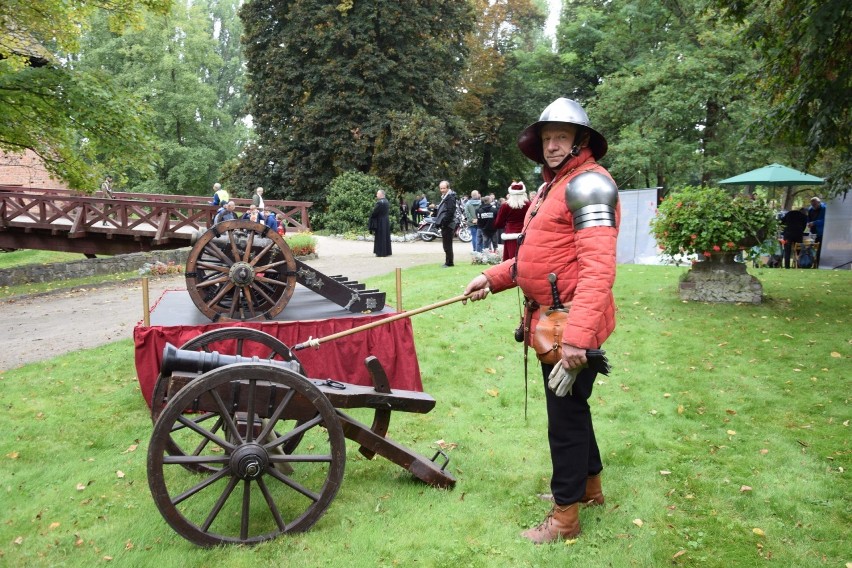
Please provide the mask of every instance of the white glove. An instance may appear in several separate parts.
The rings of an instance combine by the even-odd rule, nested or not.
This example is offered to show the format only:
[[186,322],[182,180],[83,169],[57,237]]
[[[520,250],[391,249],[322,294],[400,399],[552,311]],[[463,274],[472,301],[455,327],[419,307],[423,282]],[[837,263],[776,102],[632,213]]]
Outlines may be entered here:
[[563,397],[567,394],[573,394],[572,389],[577,376],[586,365],[582,367],[572,371],[567,370],[560,361],[553,368],[548,379],[548,388],[555,393],[556,396]]

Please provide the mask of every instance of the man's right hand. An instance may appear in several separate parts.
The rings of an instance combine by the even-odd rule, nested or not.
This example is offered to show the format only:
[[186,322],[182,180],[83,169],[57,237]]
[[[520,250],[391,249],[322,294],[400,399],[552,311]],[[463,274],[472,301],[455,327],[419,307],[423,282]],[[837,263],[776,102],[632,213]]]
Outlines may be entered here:
[[[490,291],[488,281],[484,275],[480,274],[473,279],[467,286],[464,293],[472,301],[477,301],[485,298]],[[462,303],[466,303],[465,299]]]

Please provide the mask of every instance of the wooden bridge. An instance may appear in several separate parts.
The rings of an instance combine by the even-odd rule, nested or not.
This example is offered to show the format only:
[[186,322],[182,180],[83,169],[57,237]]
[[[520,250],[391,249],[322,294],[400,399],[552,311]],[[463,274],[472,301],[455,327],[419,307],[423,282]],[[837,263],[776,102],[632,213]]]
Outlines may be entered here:
[[[192,244],[194,235],[210,226],[219,206],[210,205],[209,197],[116,192],[112,199],[99,191],[91,195],[65,190],[0,186],[0,249],[34,249],[81,253],[89,257],[181,248]],[[308,211],[313,202],[266,200],[264,205],[279,215],[288,232],[310,231]],[[238,215],[248,208],[252,200],[234,198]]]

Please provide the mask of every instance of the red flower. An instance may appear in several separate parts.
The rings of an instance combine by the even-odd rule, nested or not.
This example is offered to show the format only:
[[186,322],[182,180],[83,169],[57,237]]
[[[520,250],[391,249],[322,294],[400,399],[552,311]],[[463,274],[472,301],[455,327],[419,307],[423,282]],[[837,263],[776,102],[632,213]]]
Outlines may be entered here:
[[719,245],[715,245],[712,247],[714,251],[718,252],[721,251],[721,247]]
[[726,247],[730,250],[732,250],[736,248],[736,247],[735,243],[729,241],[729,242],[726,243]]
[[712,255],[713,254],[708,251],[704,251],[703,254],[703,256],[708,257],[708,258],[712,256]]

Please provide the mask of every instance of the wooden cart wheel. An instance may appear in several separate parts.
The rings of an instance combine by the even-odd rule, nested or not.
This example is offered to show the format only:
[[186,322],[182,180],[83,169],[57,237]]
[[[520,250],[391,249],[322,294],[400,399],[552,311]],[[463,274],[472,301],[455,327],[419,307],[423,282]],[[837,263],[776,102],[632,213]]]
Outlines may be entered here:
[[188,293],[198,309],[213,321],[251,321],[272,319],[282,311],[294,292],[296,281],[296,265],[294,256],[284,240],[279,234],[262,224],[246,220],[233,220],[216,224],[197,239],[188,257],[185,274]]
[[[253,544],[274,538],[281,534],[307,530],[321,517],[335,496],[341,484],[345,463],[345,441],[342,427],[332,404],[309,380],[290,370],[259,363],[238,363],[213,370],[193,381],[168,402],[155,426],[149,447],[147,471],[149,484],[155,503],[168,524],[183,537],[199,546],[214,546],[222,544]],[[195,422],[185,415],[186,410],[194,407],[222,418],[225,426],[223,435],[212,432],[205,422]],[[167,447],[170,439],[182,447],[193,447],[205,440],[204,451],[196,455],[170,455]],[[294,436],[303,436],[300,453],[289,455],[274,451]],[[205,464],[211,471],[203,480],[186,468],[187,464]],[[239,408],[238,421],[232,418],[233,407]],[[282,473],[280,466],[290,466],[291,473]],[[186,426],[175,432],[175,424]]]
[[[203,351],[209,353],[215,351],[231,355],[250,356],[254,354],[261,358],[282,361],[296,362],[295,372],[305,374],[300,362],[287,345],[271,335],[256,329],[239,327],[232,327],[208,331],[186,342],[180,349]],[[152,394],[151,409],[152,422],[155,424],[167,402],[169,377],[159,374]],[[214,434],[223,427],[223,419],[205,413],[194,415],[191,420],[198,422],[213,420],[213,426],[209,427]],[[186,464],[186,468],[192,471],[203,473],[218,470],[219,466],[213,469],[203,464]],[[283,452],[292,453],[302,438],[296,436],[281,448]],[[171,455],[186,455],[170,440],[167,445],[167,452]],[[196,454],[203,449],[203,443],[201,447],[193,448],[192,453]],[[182,424],[176,428],[184,428]]]

